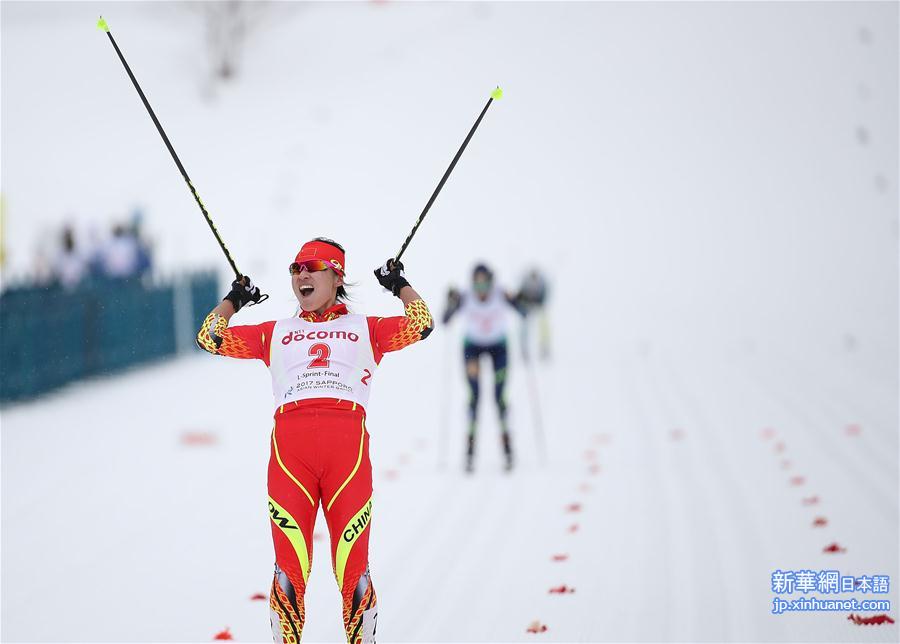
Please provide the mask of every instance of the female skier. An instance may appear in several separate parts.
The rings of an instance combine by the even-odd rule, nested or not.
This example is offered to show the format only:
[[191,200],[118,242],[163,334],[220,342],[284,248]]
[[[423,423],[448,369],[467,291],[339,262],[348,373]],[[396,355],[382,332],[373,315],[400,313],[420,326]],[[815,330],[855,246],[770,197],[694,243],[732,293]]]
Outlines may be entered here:
[[364,414],[373,375],[384,354],[403,348],[428,336],[434,325],[427,306],[405,279],[402,264],[389,259],[375,274],[380,283],[403,301],[406,316],[380,318],[348,313],[344,280],[346,266],[344,249],[332,240],[319,237],[303,245],[290,267],[292,287],[301,307],[296,317],[254,325],[228,327],[229,319],[245,305],[260,300],[260,293],[247,277],[235,281],[228,296],[207,316],[196,338],[200,347],[216,355],[263,360],[270,370],[276,407],[268,472],[269,509],[276,562],[270,597],[270,617],[275,643],[299,642],[305,621],[304,595],[312,558],[312,534],[320,500],[330,534],[333,570],[343,597],[343,620],[348,643],[375,642],[377,604],[368,568],[368,546],[372,504],[372,476]]
[[466,321],[463,351],[465,363],[466,376],[470,391],[468,407],[469,421],[465,470],[473,472],[479,396],[480,357],[484,354],[490,355],[494,372],[494,395],[500,419],[502,443],[505,459],[505,468],[508,472],[513,466],[513,453],[508,422],[508,407],[505,396],[506,375],[508,356],[506,307],[513,306],[520,314],[525,315],[516,299],[494,284],[494,275],[485,264],[478,264],[473,270],[471,291],[461,295],[454,287],[450,289],[443,321],[446,325],[457,312],[461,312]]

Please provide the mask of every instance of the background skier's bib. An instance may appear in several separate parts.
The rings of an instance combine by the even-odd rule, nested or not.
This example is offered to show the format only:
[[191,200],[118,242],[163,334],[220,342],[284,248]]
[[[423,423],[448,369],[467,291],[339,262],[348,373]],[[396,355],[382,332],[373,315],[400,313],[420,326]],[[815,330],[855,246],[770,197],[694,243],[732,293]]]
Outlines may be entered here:
[[480,301],[474,291],[468,291],[464,297],[461,312],[466,320],[465,339],[477,345],[490,345],[502,341],[507,335],[507,325],[506,310],[508,306],[502,289],[495,287],[489,295],[486,301]]
[[366,316],[349,314],[328,322],[308,322],[299,318],[280,320],[275,324],[271,341],[270,366],[275,407],[294,401],[315,398],[333,398],[353,401],[365,407],[368,401],[371,379],[376,367]]

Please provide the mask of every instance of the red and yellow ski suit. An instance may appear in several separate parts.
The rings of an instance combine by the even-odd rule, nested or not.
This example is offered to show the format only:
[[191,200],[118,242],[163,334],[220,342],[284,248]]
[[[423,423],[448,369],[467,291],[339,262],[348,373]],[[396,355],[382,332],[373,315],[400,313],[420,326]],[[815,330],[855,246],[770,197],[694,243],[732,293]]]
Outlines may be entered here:
[[[377,613],[376,597],[368,570],[368,546],[372,507],[372,473],[365,411],[359,403],[333,398],[307,398],[276,407],[268,472],[269,510],[276,563],[270,595],[270,612],[275,642],[299,642],[305,621],[304,595],[312,560],[313,528],[320,503],[329,529],[333,568],[343,599],[343,619],[348,643],[374,642]],[[210,353],[232,357],[261,359],[271,368],[272,338],[275,322],[228,328],[225,319],[210,313],[198,335],[198,344]],[[427,336],[434,324],[424,301],[416,300],[407,304],[404,317],[366,317],[374,361],[378,363],[386,352],[399,350]],[[301,311],[302,320],[324,324],[347,314],[345,305],[338,304],[320,314]]]

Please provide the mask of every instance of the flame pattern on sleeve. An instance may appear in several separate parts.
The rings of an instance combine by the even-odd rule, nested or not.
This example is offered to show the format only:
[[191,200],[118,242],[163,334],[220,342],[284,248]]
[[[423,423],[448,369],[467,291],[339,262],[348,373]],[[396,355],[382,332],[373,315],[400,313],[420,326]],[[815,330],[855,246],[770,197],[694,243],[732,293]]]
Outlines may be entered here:
[[212,354],[243,359],[250,359],[260,357],[248,344],[245,340],[228,329],[227,320],[223,317],[214,313],[210,313],[203,322],[196,339],[197,345],[202,349]]
[[385,352],[397,351],[427,337],[432,331],[434,326],[433,319],[427,306],[421,298],[407,304],[405,308],[406,317],[402,319],[395,332],[384,342],[379,342]]

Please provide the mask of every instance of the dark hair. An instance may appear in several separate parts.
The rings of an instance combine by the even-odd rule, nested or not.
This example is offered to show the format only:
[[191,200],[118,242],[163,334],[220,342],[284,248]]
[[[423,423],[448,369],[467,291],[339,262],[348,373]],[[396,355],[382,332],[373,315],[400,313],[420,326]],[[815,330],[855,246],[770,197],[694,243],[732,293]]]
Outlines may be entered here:
[[[343,253],[346,253],[345,249],[338,242],[326,237],[317,237],[311,240],[312,241],[326,243],[338,249]],[[337,302],[346,302],[351,299],[347,290],[344,285],[337,287],[336,298]],[[354,284],[350,284],[345,281],[346,286],[354,286]]]
[[483,274],[489,282],[493,282],[493,272],[483,263],[478,263],[473,270],[472,276],[473,282],[479,274]]

